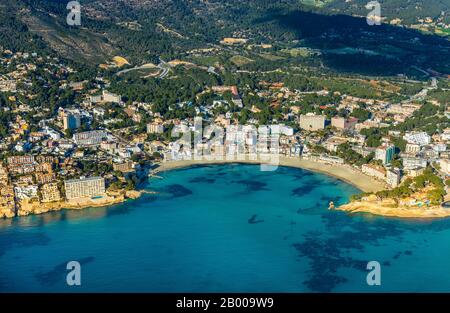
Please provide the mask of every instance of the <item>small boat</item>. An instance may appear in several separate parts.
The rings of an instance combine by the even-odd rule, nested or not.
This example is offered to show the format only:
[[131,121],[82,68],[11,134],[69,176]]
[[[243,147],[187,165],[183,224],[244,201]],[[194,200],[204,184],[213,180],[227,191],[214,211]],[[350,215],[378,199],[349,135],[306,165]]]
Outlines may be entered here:
[[334,202],[332,201],[330,201],[329,206],[328,210],[329,209],[330,210],[335,208]]

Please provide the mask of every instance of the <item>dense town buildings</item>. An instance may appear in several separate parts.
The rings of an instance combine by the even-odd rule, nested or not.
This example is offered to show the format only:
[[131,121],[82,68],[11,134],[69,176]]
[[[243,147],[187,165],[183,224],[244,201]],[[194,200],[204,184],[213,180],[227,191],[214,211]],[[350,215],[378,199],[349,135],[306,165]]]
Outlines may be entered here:
[[[8,115],[0,142],[0,152],[3,156],[0,171],[0,207],[9,215],[17,213],[25,202],[39,201],[49,203],[84,197],[94,197],[115,189],[134,188],[135,175],[161,161],[187,159],[221,151],[219,146],[210,142],[215,132],[206,133],[205,129],[213,124],[221,128],[225,153],[274,153],[291,158],[303,158],[337,166],[349,166],[386,183],[389,188],[395,188],[408,177],[418,177],[425,169],[433,168],[445,182],[449,172],[450,125],[444,123],[435,129],[428,126],[417,127],[407,124],[413,118],[420,125],[418,114],[433,112],[435,118],[450,116],[450,110],[434,100],[428,100],[423,90],[419,90],[420,101],[413,97],[407,100],[383,100],[336,90],[321,87],[314,90],[296,89],[289,82],[258,78],[253,84],[231,82],[220,86],[217,81],[198,88],[192,100],[167,97],[164,101],[149,101],[146,96],[135,100],[129,93],[122,97],[117,90],[126,91],[111,83],[111,77],[101,74],[82,81],[58,76],[73,71],[61,61],[51,61],[34,64],[32,58],[20,61],[23,56],[18,53],[13,64],[10,57],[0,58],[0,62],[14,68],[13,73],[1,75],[0,92],[7,92],[8,107],[2,106],[0,110]],[[57,75],[61,82],[52,82],[73,96],[68,101],[49,108],[45,102],[34,107],[25,101],[31,82],[28,75],[42,67]],[[257,129],[257,136],[251,136],[253,129]],[[37,95],[29,94],[30,101]],[[95,177],[86,180],[79,177]]]

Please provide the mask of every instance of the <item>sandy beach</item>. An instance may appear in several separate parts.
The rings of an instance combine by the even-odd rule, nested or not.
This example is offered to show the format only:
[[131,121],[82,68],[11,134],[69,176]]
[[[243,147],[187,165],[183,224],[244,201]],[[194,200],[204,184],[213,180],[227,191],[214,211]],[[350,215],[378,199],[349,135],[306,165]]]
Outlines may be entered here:
[[[279,166],[283,166],[306,169],[311,171],[318,172],[335,177],[352,185],[364,192],[375,192],[386,189],[385,184],[370,177],[358,171],[347,165],[342,165],[334,164],[332,165],[314,161],[297,158],[284,157],[280,156],[279,161]],[[193,165],[216,164],[234,163],[257,164],[267,164],[267,162],[259,160],[250,160],[247,158],[243,160],[208,160],[204,159],[200,160],[192,160],[170,161],[163,162],[152,172],[155,174],[159,172],[174,169],[188,167]]]

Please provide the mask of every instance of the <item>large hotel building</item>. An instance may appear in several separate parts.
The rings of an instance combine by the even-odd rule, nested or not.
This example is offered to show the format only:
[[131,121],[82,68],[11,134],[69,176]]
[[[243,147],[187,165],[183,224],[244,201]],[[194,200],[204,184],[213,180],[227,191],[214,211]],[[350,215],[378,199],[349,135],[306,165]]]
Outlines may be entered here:
[[69,180],[65,181],[65,186],[66,198],[69,200],[79,198],[93,197],[103,195],[105,192],[105,182],[104,178],[100,177],[88,177],[90,178],[85,178]]
[[312,114],[308,113],[310,114],[302,115],[300,117],[300,128],[311,131],[315,131],[320,130],[325,128],[325,122],[326,120],[325,116]]

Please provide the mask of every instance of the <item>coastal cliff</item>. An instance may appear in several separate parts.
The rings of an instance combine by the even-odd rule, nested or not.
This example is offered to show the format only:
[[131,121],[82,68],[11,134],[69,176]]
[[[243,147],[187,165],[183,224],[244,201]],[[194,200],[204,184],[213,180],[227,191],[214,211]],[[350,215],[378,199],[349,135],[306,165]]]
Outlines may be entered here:
[[402,184],[395,188],[361,195],[356,195],[350,203],[341,206],[336,209],[354,213],[359,212],[363,212],[392,217],[411,218],[441,218],[450,216],[450,208],[445,208],[442,204],[447,194],[444,182],[430,167],[424,170],[423,174],[413,178],[408,178],[404,180]]
[[450,216],[450,209],[446,209],[439,205],[426,206],[408,205],[404,204],[400,205],[396,204],[393,199],[388,199],[380,200],[374,195],[358,201],[353,201],[347,204],[341,206],[336,209],[337,210],[345,211],[351,213],[370,213],[376,215],[405,218],[441,218]]
[[[73,209],[78,210],[93,207],[101,207],[108,206],[125,202],[128,199],[138,199],[144,192],[134,190],[130,191],[120,190],[112,193],[111,192],[99,198],[85,198],[68,201],[58,201],[46,203],[35,201],[24,201],[20,202],[17,212],[17,216],[25,216],[35,214],[41,214],[53,211],[58,211],[64,209]],[[14,214],[8,216],[4,216],[8,218],[14,217]]]

